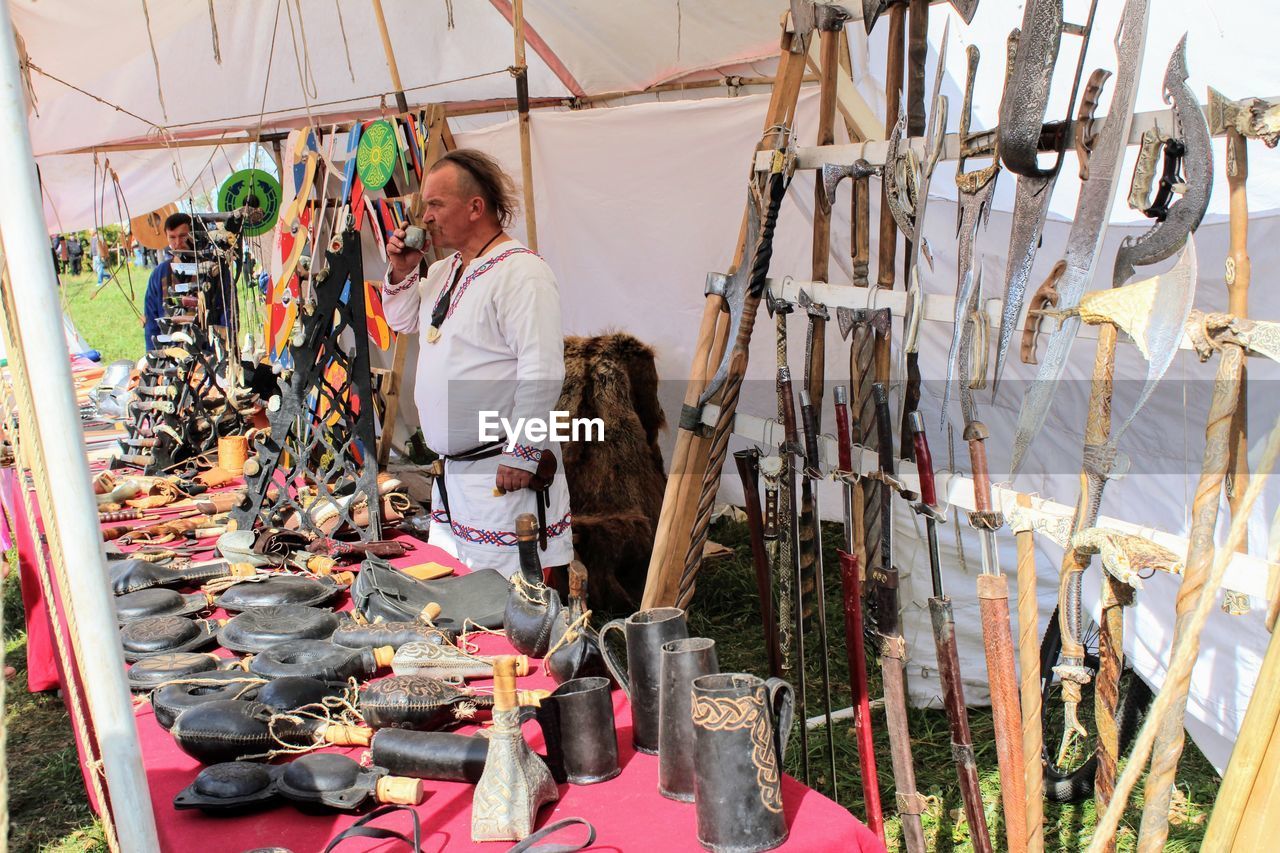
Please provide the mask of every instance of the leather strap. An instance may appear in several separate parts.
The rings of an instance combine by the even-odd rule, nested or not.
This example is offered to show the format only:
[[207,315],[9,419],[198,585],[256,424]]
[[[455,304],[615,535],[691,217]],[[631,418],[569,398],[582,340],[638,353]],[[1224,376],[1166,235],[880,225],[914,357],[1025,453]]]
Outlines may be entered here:
[[[508,849],[507,853],[575,853],[594,844],[596,837],[596,832],[592,824],[582,817],[570,817],[548,825],[526,837],[515,845]],[[587,828],[588,836],[580,843],[567,845],[561,844],[553,844],[539,845],[535,843],[544,839],[563,829],[579,824]]]
[[[411,846],[414,853],[421,853],[421,831],[415,810],[407,805],[393,805],[381,806],[358,820],[345,830],[334,837],[324,849],[323,853],[329,853],[342,842],[354,838],[360,837],[391,840],[399,840]],[[404,811],[409,815],[412,826],[412,839],[399,832],[385,828],[369,826],[367,824],[379,818],[396,811]]]

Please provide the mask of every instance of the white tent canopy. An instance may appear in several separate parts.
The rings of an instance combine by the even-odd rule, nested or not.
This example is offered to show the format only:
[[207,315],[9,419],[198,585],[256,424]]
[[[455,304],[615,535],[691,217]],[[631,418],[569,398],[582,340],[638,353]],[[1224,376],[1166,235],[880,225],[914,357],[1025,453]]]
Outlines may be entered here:
[[[93,224],[93,153],[94,146],[226,135],[231,139],[323,118],[327,122],[394,109],[387,67],[367,0],[213,1],[221,63],[215,61],[209,3],[66,0],[59,4],[9,0],[30,61],[32,139],[41,168],[50,231]],[[764,115],[763,96],[687,101],[667,92],[635,106],[534,112],[533,169],[541,251],[560,277],[567,333],[593,333],[619,326],[656,347],[667,413],[677,412],[701,311],[703,275],[728,266],[745,195],[743,176]],[[642,91],[657,84],[727,74],[772,74],[783,0],[633,0],[629,3],[527,0],[531,98]],[[507,0],[383,0],[409,103],[505,101],[514,106]],[[1167,0],[1154,3],[1137,109],[1162,108],[1160,83],[1169,54],[1186,30],[1192,90],[1211,85],[1233,98],[1280,95],[1280,68],[1272,60],[1274,32],[1280,31],[1280,5],[1260,0],[1239,0],[1226,7]],[[1103,512],[1185,535],[1203,441],[1208,382],[1213,370],[1183,353],[1168,374],[1165,387],[1120,447],[1135,458],[1135,473],[1109,487]],[[1215,613],[1194,683],[1187,724],[1213,764],[1224,766],[1267,639],[1257,600],[1246,617]],[[1022,20],[1018,0],[984,0],[970,28],[940,5],[931,19],[930,80],[946,16],[952,19],[945,93],[951,97],[951,130],[958,126],[967,43],[983,51],[974,103],[974,128],[995,125],[1007,32]],[[228,172],[245,150],[240,141],[224,146],[110,152],[134,215],[157,208]],[[1260,144],[1250,142],[1254,284],[1250,311],[1259,318],[1280,318],[1280,299],[1265,274],[1280,263],[1280,161]],[[1075,500],[1083,411],[1058,404],[1015,486],[1070,504]],[[929,592],[920,532],[904,511],[897,520],[915,699],[930,699],[933,650],[923,603]],[[1127,649],[1142,675],[1157,685],[1163,677],[1176,580],[1150,580],[1127,621]],[[812,175],[795,180],[781,217],[772,274],[808,278]],[[945,164],[935,176],[927,233],[936,262],[925,292],[950,293],[955,283],[954,188]],[[1199,308],[1224,307],[1226,185],[1220,175],[1201,235]],[[945,533],[948,588],[956,598],[963,669],[972,689],[984,681],[973,587]],[[857,23],[849,28],[855,82],[862,97],[883,116],[884,24],[867,40]],[[1035,375],[1014,356],[999,403],[988,408],[994,472],[1007,471],[1008,447],[1023,381]],[[1034,279],[1039,282],[1062,252],[1079,185],[1071,156],[1060,178]],[[518,144],[511,113],[461,122],[458,141],[489,150],[519,174]],[[1250,435],[1256,445],[1278,412],[1268,364],[1251,364]],[[766,414],[773,353],[771,335],[758,334],[743,408]],[[1115,67],[1112,38],[1122,3],[1102,0],[1086,68]],[[978,247],[988,284],[1001,281],[1010,222],[998,212]],[[833,283],[849,280],[847,189],[833,223]],[[1102,251],[1094,287],[1109,287],[1111,258],[1121,236],[1141,230],[1121,200],[1112,217],[1130,226],[1113,229]],[[950,325],[932,323],[922,331],[922,362],[935,380],[950,337]],[[1052,606],[1057,555],[1041,542],[1042,624]],[[802,144],[813,140],[817,97],[809,86],[796,118]],[[1252,527],[1253,553],[1262,553],[1276,494],[1268,493]],[[924,407],[939,464],[946,459],[944,436],[936,434],[937,398],[926,388]],[[831,323],[827,362],[832,381],[846,380],[841,344]],[[1093,348],[1083,340],[1074,351],[1068,378],[1087,380]],[[1130,346],[1120,353],[1118,379],[1141,378],[1145,369]],[[1066,85],[1057,82],[1049,118],[1063,117]],[[1015,182],[1002,176],[997,208],[1010,208]],[[1075,38],[1065,39],[1060,74],[1074,69]],[[1082,20],[1089,3],[1068,0],[1067,20]],[[1011,537],[1002,537],[1004,567],[1013,566]],[[977,542],[968,541],[969,573],[975,572]]]

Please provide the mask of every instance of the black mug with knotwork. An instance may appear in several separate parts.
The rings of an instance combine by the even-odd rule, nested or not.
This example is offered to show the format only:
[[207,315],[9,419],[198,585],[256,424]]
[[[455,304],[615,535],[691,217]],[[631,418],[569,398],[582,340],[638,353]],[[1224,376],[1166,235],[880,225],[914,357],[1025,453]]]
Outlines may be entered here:
[[786,841],[788,834],[781,794],[781,769],[794,717],[794,694],[788,682],[775,678],[764,680],[744,672],[700,676],[692,681],[692,717],[694,732],[695,799],[698,841],[712,853],[751,853],[771,849]]

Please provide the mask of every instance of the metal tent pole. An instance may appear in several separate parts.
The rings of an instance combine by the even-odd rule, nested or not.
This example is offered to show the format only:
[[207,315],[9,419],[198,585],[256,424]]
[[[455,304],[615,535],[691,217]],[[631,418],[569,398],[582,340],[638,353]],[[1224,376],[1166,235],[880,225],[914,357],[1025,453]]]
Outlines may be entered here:
[[75,630],[84,641],[80,666],[93,725],[99,745],[121,850],[150,852],[159,848],[151,801],[142,762],[113,605],[107,582],[108,576],[66,346],[60,306],[26,118],[26,107],[9,5],[0,2],[0,151],[6,152],[0,159],[0,224],[9,268],[16,325],[20,328],[23,357],[33,376],[31,391],[37,422],[29,425],[41,447],[50,482],[63,484],[54,490],[45,520],[61,540],[71,584],[68,590]]

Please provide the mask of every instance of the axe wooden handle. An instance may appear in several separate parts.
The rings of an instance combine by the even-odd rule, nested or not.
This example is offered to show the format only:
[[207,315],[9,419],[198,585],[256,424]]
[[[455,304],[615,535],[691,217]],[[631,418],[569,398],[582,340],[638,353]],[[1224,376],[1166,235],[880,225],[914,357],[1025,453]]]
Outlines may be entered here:
[[[1018,644],[1021,685],[1022,738],[1024,775],[1026,787],[1027,845],[1030,853],[1041,853],[1044,849],[1043,814],[1043,734],[1041,714],[1041,665],[1039,653],[1040,639],[1038,623],[1037,576],[1035,561],[1034,533],[1030,529],[1016,533],[1017,562],[1018,614],[1019,629]],[[1032,501],[1028,495],[1019,493],[1016,500],[1019,507],[1029,509]]]
[[[888,51],[886,66],[886,128],[892,128],[898,120],[903,86],[904,69],[906,5],[893,5],[889,12]],[[895,280],[895,264],[897,241],[897,229],[884,190],[884,181],[882,187],[877,286],[884,288],[892,288]]]
[[1007,579],[1004,575],[982,574],[977,581],[984,648],[987,663],[993,720],[1000,779],[1001,795],[1009,853],[1022,853],[1027,849],[1026,798],[1018,688],[1016,683],[1009,609]]

